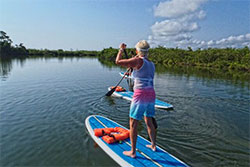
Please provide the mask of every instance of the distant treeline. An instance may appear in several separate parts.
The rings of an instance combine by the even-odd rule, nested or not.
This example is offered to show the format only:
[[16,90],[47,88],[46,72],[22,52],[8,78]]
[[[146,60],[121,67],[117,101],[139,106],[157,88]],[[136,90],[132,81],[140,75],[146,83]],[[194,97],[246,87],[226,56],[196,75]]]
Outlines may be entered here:
[[65,51],[61,49],[57,50],[53,50],[43,49],[40,50],[36,49],[27,49],[22,43],[18,45],[14,45],[11,43],[13,43],[9,36],[3,31],[0,31],[0,52],[1,58],[23,58],[35,56],[44,56],[48,57],[49,56],[53,57],[62,56],[64,57],[69,56],[76,56],[80,57],[85,56],[98,56],[100,52],[96,51],[87,51],[83,50],[77,51]]
[[87,56],[96,57],[100,54],[99,53],[98,51],[88,51],[84,50],[74,51],[65,51],[61,49],[57,50],[50,50],[46,49],[42,50],[34,49],[28,49],[28,54],[27,54],[29,57],[34,56],[44,56],[49,57],[47,56],[56,57],[80,57]]
[[[214,68],[226,70],[230,70],[245,71],[250,72],[250,51],[248,47],[240,48],[225,48],[221,49],[217,48],[202,49],[192,50],[191,46],[186,49],[172,48],[167,48],[160,46],[159,47],[150,49],[149,52],[149,59],[153,61],[156,64],[161,64],[165,66],[171,66],[175,65],[180,66],[194,66],[204,68]],[[80,57],[85,56],[98,57],[99,60],[104,63],[105,62],[110,65],[114,64],[115,60],[118,50],[111,47],[104,49],[101,51],[65,51],[61,49],[57,50],[50,50],[44,49],[40,50],[36,49],[26,49],[22,43],[18,45],[12,46],[12,40],[8,37],[4,31],[0,31],[0,58],[16,58],[45,56],[56,57],[64,57],[69,56]],[[129,48],[127,50],[130,58],[132,56],[131,51],[135,51],[135,49]]]
[[[182,66],[195,66],[207,68],[217,68],[227,70],[231,70],[246,71],[250,72],[250,51],[248,47],[240,48],[226,48],[222,49],[216,48],[203,49],[205,50],[198,49],[193,51],[190,47],[186,50],[177,48],[167,48],[159,46],[160,47],[154,48],[149,50],[149,59],[156,64],[161,64],[165,66],[173,65]],[[108,61],[114,62],[118,51],[117,49],[109,48],[101,51],[99,56],[99,60],[103,62]],[[134,49],[128,49],[128,53],[132,50],[135,51]],[[130,56],[131,58],[131,53]]]

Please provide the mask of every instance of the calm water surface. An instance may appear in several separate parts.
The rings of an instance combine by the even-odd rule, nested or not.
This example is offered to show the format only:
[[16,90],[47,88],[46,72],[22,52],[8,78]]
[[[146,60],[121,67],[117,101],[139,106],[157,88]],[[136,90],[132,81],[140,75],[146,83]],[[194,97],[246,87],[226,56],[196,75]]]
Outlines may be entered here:
[[[73,58],[61,59],[51,58],[49,59],[29,59],[1,64],[0,83],[0,155],[0,166],[119,166],[101,149],[97,147],[87,132],[84,122],[86,117],[92,114],[99,114],[110,118],[127,127],[129,123],[128,115],[129,107],[129,102],[122,99],[108,97],[104,96],[109,86],[114,85],[120,80],[119,73],[122,69],[116,67],[110,68],[100,64],[97,59],[85,58]],[[175,156],[192,166],[249,166],[250,160],[250,134],[249,130],[250,106],[249,84],[233,84],[229,81],[180,74],[167,71],[163,73],[156,73],[155,80],[155,88],[158,99],[168,102],[174,106],[174,110],[156,110],[156,118],[158,122],[158,131],[157,141],[159,145]],[[140,122],[139,134],[148,138],[144,122]],[[124,80],[121,85],[127,88],[127,84]]]

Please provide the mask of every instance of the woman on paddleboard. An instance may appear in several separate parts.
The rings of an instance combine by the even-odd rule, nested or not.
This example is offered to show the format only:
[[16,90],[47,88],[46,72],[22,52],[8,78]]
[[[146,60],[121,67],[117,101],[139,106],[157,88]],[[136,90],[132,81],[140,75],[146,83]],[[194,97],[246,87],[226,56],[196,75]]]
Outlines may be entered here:
[[155,128],[153,124],[153,118],[155,114],[155,94],[153,82],[154,77],[155,67],[153,63],[148,59],[148,51],[150,47],[147,41],[143,40],[137,43],[135,47],[136,47],[136,56],[132,58],[128,59],[122,59],[122,54],[126,46],[123,42],[120,46],[120,49],[117,55],[116,60],[116,64],[126,67],[133,68],[132,77],[134,80],[134,93],[130,108],[130,114],[129,112],[130,122],[130,129],[131,151],[124,151],[123,154],[131,157],[135,159],[136,153],[137,129],[138,121],[142,119],[143,115],[146,124],[148,133],[151,141],[151,145],[146,145],[155,152],[156,148],[156,132]]

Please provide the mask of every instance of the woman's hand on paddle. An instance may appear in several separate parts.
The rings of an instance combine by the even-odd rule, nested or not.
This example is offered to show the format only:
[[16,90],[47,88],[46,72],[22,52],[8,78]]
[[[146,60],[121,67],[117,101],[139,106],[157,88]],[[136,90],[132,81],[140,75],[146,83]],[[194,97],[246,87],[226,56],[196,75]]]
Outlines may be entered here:
[[125,43],[121,43],[119,47],[121,49],[126,49],[126,44]]
[[[131,58],[129,59],[125,49],[126,49],[126,45],[125,43],[121,43],[120,45],[120,49],[117,55],[116,60],[117,61],[115,61],[117,65],[120,65],[126,67],[130,67],[134,68],[136,67],[138,63],[136,62],[140,59],[136,58],[138,59],[134,58]],[[123,51],[126,57],[126,59],[122,59],[122,55]]]

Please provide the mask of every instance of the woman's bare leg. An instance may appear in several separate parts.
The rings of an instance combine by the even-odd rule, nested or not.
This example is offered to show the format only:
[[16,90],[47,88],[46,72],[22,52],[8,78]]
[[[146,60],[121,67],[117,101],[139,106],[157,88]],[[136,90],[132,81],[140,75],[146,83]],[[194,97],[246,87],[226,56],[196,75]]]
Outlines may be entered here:
[[147,129],[149,137],[151,141],[151,145],[145,145],[150,148],[154,151],[156,151],[156,130],[153,124],[152,119],[151,117],[146,117],[145,115],[144,119],[147,126]]
[[137,134],[137,130],[138,120],[131,118],[130,119],[130,135],[131,147],[131,151],[124,151],[123,154],[129,156],[133,158],[135,158],[136,154],[136,148]]

